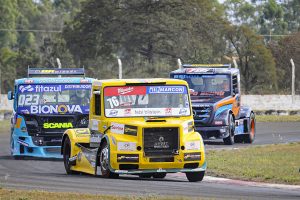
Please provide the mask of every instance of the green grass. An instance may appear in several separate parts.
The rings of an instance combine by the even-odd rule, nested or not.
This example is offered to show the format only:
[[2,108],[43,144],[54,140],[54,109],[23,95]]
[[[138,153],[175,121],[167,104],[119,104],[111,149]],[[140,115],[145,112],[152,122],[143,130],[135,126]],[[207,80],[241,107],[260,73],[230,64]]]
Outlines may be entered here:
[[283,115],[256,115],[256,121],[259,122],[300,122],[300,115],[285,115],[287,116]]
[[[98,195],[88,194],[60,192],[54,192],[38,191],[34,190],[32,191],[22,190],[8,189],[0,188],[0,200],[7,200],[5,199],[12,200],[50,200],[54,199],[75,200],[81,199],[88,200],[99,200],[97,199],[106,200],[174,200],[187,200],[190,198],[178,197],[169,197],[148,195],[138,196],[123,196]],[[196,198],[199,199],[203,199],[201,198]]]
[[300,165],[300,143],[293,143],[289,144],[282,144],[259,146],[254,146],[247,148],[224,150],[211,150],[206,152],[206,156],[208,164],[207,174],[214,176],[221,177],[234,178],[243,180],[247,180],[263,182],[278,183],[287,184],[300,185],[300,171],[299,173]]
[[0,121],[0,134],[3,133],[8,133],[10,129],[10,120],[2,120],[4,121]]

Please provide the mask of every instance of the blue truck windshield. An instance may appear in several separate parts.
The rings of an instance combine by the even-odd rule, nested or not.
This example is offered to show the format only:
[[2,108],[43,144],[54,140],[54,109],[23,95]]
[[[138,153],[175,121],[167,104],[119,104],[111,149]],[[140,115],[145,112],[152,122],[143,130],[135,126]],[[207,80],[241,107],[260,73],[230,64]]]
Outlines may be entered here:
[[207,102],[214,102],[219,101],[219,100],[231,95],[231,91],[230,76],[225,74],[176,74],[175,73],[174,78],[178,79],[182,79],[185,80],[189,84],[190,90],[191,99],[193,103],[200,102],[198,103]]
[[89,114],[89,100],[90,96],[91,84],[28,84],[26,85],[19,85],[17,93],[17,112],[23,114],[70,114],[74,113]]

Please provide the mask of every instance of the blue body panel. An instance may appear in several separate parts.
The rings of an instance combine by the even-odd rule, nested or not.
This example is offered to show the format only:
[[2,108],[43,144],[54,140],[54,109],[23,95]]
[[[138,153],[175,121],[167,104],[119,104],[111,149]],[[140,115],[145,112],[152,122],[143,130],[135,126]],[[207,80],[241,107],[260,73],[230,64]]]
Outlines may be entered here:
[[[44,145],[38,146],[37,143],[33,141],[33,137],[28,134],[28,127],[26,127],[26,123],[24,117],[17,113],[17,98],[15,98],[14,101],[14,108],[12,120],[11,139],[10,143],[11,145],[11,154],[14,156],[28,156],[32,157],[53,158],[62,158],[60,151],[61,146],[48,146]],[[94,79],[90,78],[72,77],[42,77],[40,78],[26,78],[15,80],[15,91],[14,96],[16,97],[18,96],[18,89],[17,89],[19,85],[28,84],[32,85],[37,84],[91,84]]]

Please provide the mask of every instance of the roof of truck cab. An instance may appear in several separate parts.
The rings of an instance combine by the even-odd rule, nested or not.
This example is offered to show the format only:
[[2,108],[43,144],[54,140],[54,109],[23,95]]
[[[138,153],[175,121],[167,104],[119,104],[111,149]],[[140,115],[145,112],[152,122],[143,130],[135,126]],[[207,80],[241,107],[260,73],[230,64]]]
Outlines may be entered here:
[[239,69],[237,68],[226,68],[208,67],[184,67],[186,68],[182,68],[172,71],[171,74],[235,74],[239,73]]
[[31,77],[33,78],[28,78],[16,79],[15,81],[15,85],[26,84],[60,84],[65,83],[65,84],[69,83],[73,84],[80,83],[92,83],[93,79],[94,80],[96,79],[85,77],[86,78],[82,77]]
[[93,81],[93,85],[100,86],[122,86],[128,84],[150,84],[148,85],[155,84],[160,84],[158,83],[167,84],[174,84],[187,85],[186,81],[177,79],[163,78],[149,78],[147,79],[113,79],[97,80]]

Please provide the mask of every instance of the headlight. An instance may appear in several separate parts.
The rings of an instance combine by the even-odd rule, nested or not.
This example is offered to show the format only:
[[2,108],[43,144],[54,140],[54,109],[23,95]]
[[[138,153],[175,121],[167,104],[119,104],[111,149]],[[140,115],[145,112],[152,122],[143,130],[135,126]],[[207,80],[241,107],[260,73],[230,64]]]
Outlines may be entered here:
[[117,142],[117,150],[120,151],[135,151],[136,149],[136,143],[134,142]]
[[200,150],[200,141],[187,141],[189,142],[185,142],[185,149],[188,150]]

